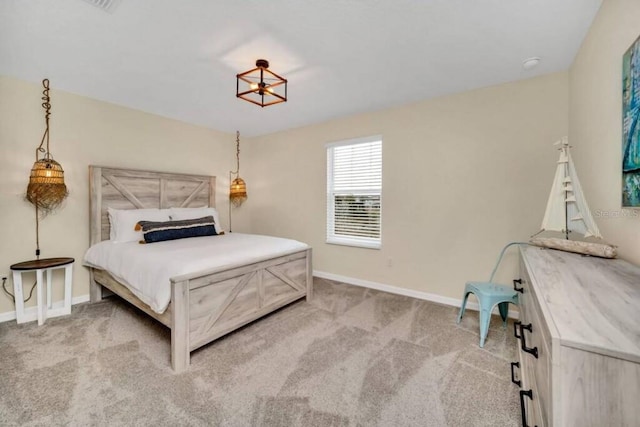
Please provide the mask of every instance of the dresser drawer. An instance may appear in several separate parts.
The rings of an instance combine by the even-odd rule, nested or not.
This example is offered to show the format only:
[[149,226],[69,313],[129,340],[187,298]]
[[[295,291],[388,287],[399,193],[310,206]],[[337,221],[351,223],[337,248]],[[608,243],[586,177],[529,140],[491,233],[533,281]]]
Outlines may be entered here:
[[[519,280],[520,284],[514,283],[514,289],[521,291],[518,295],[519,300],[519,304],[518,308],[519,312],[519,321],[528,321],[528,317],[527,308],[524,303],[525,303],[526,299],[529,299],[531,291],[531,282],[528,275],[527,270],[522,259],[520,259],[519,272]],[[526,293],[527,297],[524,297]]]
[[520,344],[526,343],[526,347],[537,354],[537,358],[529,352],[525,352],[521,347],[525,366],[530,366],[539,394],[538,398],[540,405],[543,419],[546,425],[550,425],[547,415],[552,413],[551,366],[551,345],[550,338],[544,334],[545,328],[542,319],[535,306],[529,308],[529,318],[528,322],[525,326],[530,325],[531,331],[523,328],[522,333],[525,337],[520,339]]
[[532,427],[542,427],[547,426],[546,418],[543,414],[542,402],[540,398],[540,390],[537,384],[533,367],[531,363],[522,364],[528,356],[528,354],[519,349],[520,362],[523,368],[521,372],[522,376],[522,384],[520,396],[521,411],[524,410],[526,425]]
[[[552,362],[551,357],[551,339],[548,327],[545,322],[535,292],[525,268],[521,265],[521,283],[523,291],[519,297],[519,301],[522,325],[518,331],[520,336],[519,342],[521,357],[521,365],[531,378],[530,382],[534,384],[537,393],[534,397],[539,407],[539,421],[551,426],[552,402],[551,375]],[[524,348],[530,350],[525,352]]]

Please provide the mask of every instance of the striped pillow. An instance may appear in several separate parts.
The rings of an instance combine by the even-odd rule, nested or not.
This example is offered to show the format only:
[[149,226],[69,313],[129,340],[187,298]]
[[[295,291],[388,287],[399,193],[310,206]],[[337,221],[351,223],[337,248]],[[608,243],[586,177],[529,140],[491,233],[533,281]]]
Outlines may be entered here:
[[217,235],[213,216],[207,216],[195,219],[159,222],[151,221],[139,221],[136,225],[136,230],[142,230],[144,239],[139,243],[151,243],[185,238]]

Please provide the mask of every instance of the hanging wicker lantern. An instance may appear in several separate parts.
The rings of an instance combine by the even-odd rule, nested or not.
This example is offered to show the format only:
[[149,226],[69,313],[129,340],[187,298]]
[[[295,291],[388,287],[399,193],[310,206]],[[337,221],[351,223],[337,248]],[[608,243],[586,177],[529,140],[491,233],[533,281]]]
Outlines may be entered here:
[[26,195],[26,199],[45,213],[55,210],[61,204],[68,194],[67,188],[64,181],[64,172],[60,164],[54,160],[45,158],[35,162],[32,168]]
[[[49,133],[49,120],[51,107],[49,93],[49,79],[43,79],[43,89],[42,106],[45,110],[45,121],[46,127],[40,144],[36,149],[36,160],[31,170],[28,187],[24,198],[35,206],[36,228],[36,258],[40,260],[39,229],[39,224],[40,216],[45,216],[60,206],[68,194],[67,188],[64,181],[64,172],[62,166],[54,160],[50,152]],[[40,154],[44,154],[43,158],[39,159]],[[46,150],[43,146],[46,140]]]
[[[25,197],[30,202],[44,215],[49,213],[59,207],[68,194],[67,188],[64,181],[64,172],[62,166],[52,158],[49,147],[49,120],[51,107],[49,93],[49,79],[43,79],[43,89],[42,105],[45,110],[45,121],[46,127],[40,144],[36,151],[36,161],[31,170],[29,182]],[[38,159],[40,153],[44,153],[44,158]],[[43,146],[46,140],[46,150]]]
[[247,198],[246,183],[242,178],[238,177],[232,181],[230,189],[230,200],[233,205],[237,207],[241,205]]

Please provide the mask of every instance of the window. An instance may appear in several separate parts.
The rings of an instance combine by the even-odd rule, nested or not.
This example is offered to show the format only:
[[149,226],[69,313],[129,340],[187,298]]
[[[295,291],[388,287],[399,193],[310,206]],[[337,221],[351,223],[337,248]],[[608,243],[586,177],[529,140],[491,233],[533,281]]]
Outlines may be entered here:
[[381,248],[381,201],[382,179],[382,140],[380,136],[372,137],[329,144],[327,146],[327,243],[373,248]]

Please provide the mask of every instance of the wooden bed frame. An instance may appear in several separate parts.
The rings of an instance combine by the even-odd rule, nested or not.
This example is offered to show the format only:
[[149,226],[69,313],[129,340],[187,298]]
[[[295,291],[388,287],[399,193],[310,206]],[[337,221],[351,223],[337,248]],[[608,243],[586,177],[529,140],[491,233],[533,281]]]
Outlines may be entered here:
[[[105,270],[90,268],[91,280],[90,290],[91,302],[102,300],[103,287],[118,295],[171,329],[171,365],[175,372],[186,371],[190,362],[190,352],[244,325],[305,296],[309,301],[312,296],[312,265],[311,248],[288,255],[272,258],[234,268],[203,271],[171,278],[171,301],[166,311],[159,315],[134,295]],[[124,209],[215,206],[215,177],[90,166],[90,245],[109,239],[108,208]]]

